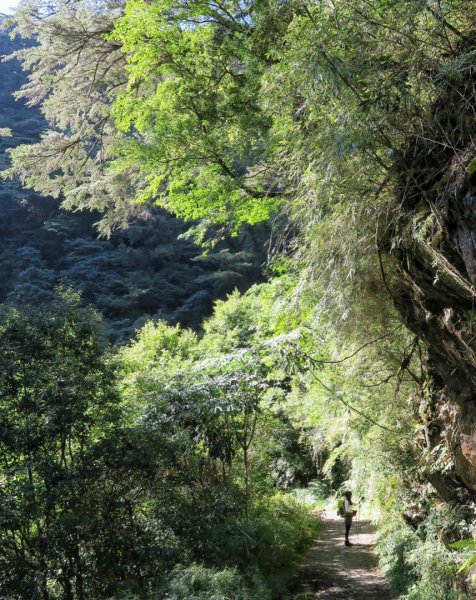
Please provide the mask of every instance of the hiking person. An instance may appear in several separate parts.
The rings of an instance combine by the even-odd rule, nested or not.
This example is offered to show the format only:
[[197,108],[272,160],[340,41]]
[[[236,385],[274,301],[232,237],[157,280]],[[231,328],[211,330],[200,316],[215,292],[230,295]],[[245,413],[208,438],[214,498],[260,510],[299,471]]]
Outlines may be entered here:
[[345,521],[345,546],[350,546],[354,545],[349,541],[349,533],[352,525],[352,521],[353,517],[357,514],[358,505],[364,500],[364,497],[361,498],[358,503],[354,504],[352,502],[352,493],[353,492],[349,491],[344,492],[343,514]]

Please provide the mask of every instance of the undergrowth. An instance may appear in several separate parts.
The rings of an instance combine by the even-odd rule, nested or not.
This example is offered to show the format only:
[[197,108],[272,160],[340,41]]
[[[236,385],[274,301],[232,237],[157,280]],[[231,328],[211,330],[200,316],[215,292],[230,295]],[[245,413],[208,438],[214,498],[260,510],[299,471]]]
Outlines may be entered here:
[[402,600],[469,600],[470,596],[464,590],[464,580],[457,572],[459,567],[458,556],[449,547],[445,538],[451,532],[453,536],[464,527],[458,515],[447,508],[432,507],[416,528],[409,527],[401,517],[395,513],[388,514],[381,525],[377,548],[380,564],[389,582],[393,592]]
[[252,586],[248,585],[237,569],[231,568],[219,570],[194,564],[186,567],[177,566],[170,575],[170,579],[161,589],[156,598],[163,600],[253,600],[260,598],[267,600],[271,597],[269,590],[262,580],[256,578]]
[[279,594],[298,567],[301,559],[315,537],[319,526],[319,521],[311,512],[316,503],[315,497],[308,493],[277,493],[259,501],[248,520],[231,524],[224,536],[222,532],[218,532],[221,540],[216,543],[214,564],[222,564],[228,567],[237,566],[246,579],[256,581],[256,577],[263,578],[273,595]]
[[[268,600],[279,597],[298,568],[302,558],[316,536],[320,523],[312,511],[322,502],[313,490],[297,490],[287,493],[280,492],[261,499],[256,503],[247,520],[238,520],[229,523],[226,529],[221,529],[207,541],[206,561],[178,565],[159,582],[146,598],[150,600]],[[128,591],[116,600],[137,600],[139,596]]]

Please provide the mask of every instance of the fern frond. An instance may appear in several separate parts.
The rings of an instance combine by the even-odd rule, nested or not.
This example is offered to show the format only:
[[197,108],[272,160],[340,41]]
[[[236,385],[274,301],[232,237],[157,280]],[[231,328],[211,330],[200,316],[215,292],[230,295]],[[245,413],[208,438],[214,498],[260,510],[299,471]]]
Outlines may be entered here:
[[468,539],[462,540],[460,540],[449,545],[452,549],[463,550],[476,550],[476,539],[472,538]]
[[461,565],[457,572],[458,573],[460,573],[464,571],[468,571],[471,566],[475,564],[476,564],[476,554],[473,554]]

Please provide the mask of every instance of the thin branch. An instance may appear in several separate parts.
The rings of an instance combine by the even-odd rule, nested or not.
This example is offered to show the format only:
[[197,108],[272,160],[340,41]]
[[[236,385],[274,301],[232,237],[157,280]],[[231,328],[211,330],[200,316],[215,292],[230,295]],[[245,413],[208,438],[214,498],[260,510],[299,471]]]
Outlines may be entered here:
[[398,375],[398,373],[392,373],[389,375],[384,379],[376,383],[368,384],[360,384],[365,388],[374,388],[379,387],[388,383],[390,380]]
[[425,9],[433,15],[437,20],[443,24],[443,26],[447,28],[466,42],[470,41],[468,37],[460,31],[453,25],[444,18],[442,14],[438,14],[432,7],[427,5]]
[[388,427],[378,422],[368,415],[355,407],[346,401],[341,397],[335,395],[332,389],[325,384],[320,378],[318,378],[314,371],[311,368],[309,371],[316,381],[336,398],[345,406],[350,410],[354,412],[368,421],[374,425],[388,432],[392,433],[396,433],[396,430]]
[[379,267],[383,283],[389,294],[392,299],[393,300],[394,300],[394,296],[390,287],[387,281],[386,275],[384,270],[382,258],[380,249],[377,250],[377,251],[379,263]]
[[351,354],[341,359],[329,361],[315,359],[306,353],[301,350],[296,348],[297,351],[310,360],[312,364],[318,365],[329,364],[340,364],[352,358],[362,351],[365,348],[376,343],[381,340],[394,335],[397,331],[403,327],[401,323],[393,330],[376,338],[365,343],[361,346],[355,351]]

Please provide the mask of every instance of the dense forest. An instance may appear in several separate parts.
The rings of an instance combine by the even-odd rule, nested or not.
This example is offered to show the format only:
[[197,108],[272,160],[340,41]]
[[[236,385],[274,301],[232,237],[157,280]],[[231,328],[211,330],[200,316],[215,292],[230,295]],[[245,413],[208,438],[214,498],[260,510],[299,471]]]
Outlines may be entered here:
[[57,599],[269,600],[281,598],[320,526],[315,511],[349,488],[366,497],[366,507],[379,527],[378,556],[395,597],[405,600],[467,600],[475,596],[476,537],[476,3],[471,0],[270,0],[238,2],[231,0],[22,0],[14,16],[3,19],[1,117],[2,147],[0,325],[0,598]]
[[[2,214],[0,248],[0,299],[31,300],[35,303],[51,301],[55,285],[66,283],[81,291],[84,302],[92,303],[103,315],[106,323],[105,334],[110,341],[124,341],[131,337],[136,329],[150,318],[161,318],[173,323],[199,328],[204,318],[211,314],[214,300],[224,297],[235,288],[244,291],[252,284],[263,280],[269,230],[266,225],[246,228],[237,238],[226,238],[204,257],[203,251],[190,240],[178,238],[188,229],[181,221],[162,209],[151,209],[147,215],[130,223],[127,229],[113,233],[108,239],[99,236],[93,224],[100,218],[98,211],[72,213],[59,208],[59,200],[24,189],[15,181],[3,183],[0,198]],[[4,169],[9,162],[4,150],[19,144],[37,142],[47,125],[39,110],[13,98],[13,94],[28,82],[18,60],[0,63],[0,76],[2,80],[0,126],[12,130],[13,135],[0,140],[2,152],[0,160]],[[0,54],[5,57],[33,42],[10,40],[5,31],[0,38]]]

